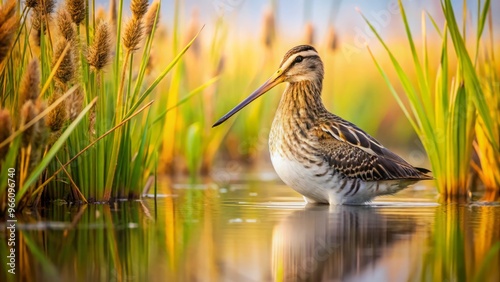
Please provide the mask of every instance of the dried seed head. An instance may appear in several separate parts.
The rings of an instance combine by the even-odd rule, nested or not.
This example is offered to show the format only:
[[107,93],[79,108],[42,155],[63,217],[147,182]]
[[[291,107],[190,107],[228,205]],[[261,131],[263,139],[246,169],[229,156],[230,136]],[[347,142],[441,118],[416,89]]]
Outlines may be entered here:
[[33,8],[37,6],[39,2],[39,0],[26,0],[25,3],[26,6],[30,8]]
[[99,6],[96,13],[96,23],[98,24],[104,21],[106,21],[106,10],[101,6]]
[[89,118],[89,134],[93,136],[97,135],[96,134],[95,126],[96,118],[96,110],[95,110],[97,102],[91,109],[90,111]]
[[20,99],[21,104],[23,104],[29,100],[30,100],[34,103],[37,99],[41,90],[39,89],[40,79],[39,64],[37,59],[32,59],[29,64],[28,68],[23,77],[21,82],[19,91]]
[[265,47],[270,48],[272,47],[275,40],[276,29],[275,28],[275,17],[273,12],[272,9],[267,9],[264,11],[263,20],[263,31],[262,36]]
[[52,14],[54,12],[55,6],[55,0],[42,0],[40,3],[39,7],[42,7],[46,15]]
[[125,30],[125,32],[123,38],[123,44],[126,50],[131,52],[135,51],[139,49],[139,44],[142,38],[143,32],[143,28],[141,20],[134,17],[127,23]]
[[92,66],[94,70],[99,71],[108,63],[110,55],[110,48],[111,50],[110,41],[109,25],[103,21],[98,24],[95,34],[93,42],[88,51],[87,55],[87,59],[88,63]]
[[110,0],[109,9],[109,17],[110,23],[112,26],[116,26],[117,13],[116,10],[116,0]]
[[[31,150],[31,154],[29,166],[29,170],[32,171],[39,162],[43,153],[47,140],[48,136],[47,127],[46,127],[44,118],[41,118],[36,124],[36,129],[33,133],[33,137],[31,145],[32,146]],[[44,111],[46,107],[44,102],[39,100],[35,106],[36,113],[39,114]]]
[[40,46],[41,42],[41,37],[42,33],[45,34],[47,28],[45,24],[41,24],[43,23],[43,18],[42,14],[41,9],[36,8],[32,11],[31,15],[32,33],[32,39],[34,42],[35,46]]
[[[60,130],[68,119],[68,115],[65,101],[60,102],[53,110],[48,113],[47,117],[46,124],[52,132],[56,132]],[[49,100],[50,105],[51,104],[62,96],[62,89],[56,87],[56,91],[53,94]]]
[[79,115],[82,110],[83,100],[84,99],[81,87],[78,87],[70,96],[68,99],[69,102],[67,103],[68,107],[68,112],[70,121],[72,121]]
[[314,27],[311,22],[308,22],[305,27],[305,43],[309,45],[313,45],[314,41]]
[[[75,75],[75,71],[74,52],[68,50],[64,56],[56,72],[55,76],[55,80],[60,83],[65,84],[71,81]],[[67,40],[63,39],[64,40],[59,41],[55,49],[52,66],[54,67],[59,59],[63,53],[68,44],[70,44]]]
[[158,23],[159,21],[160,16],[159,9],[159,2],[155,1],[149,8],[147,13],[146,13],[144,21],[145,25],[145,33],[148,37],[151,33],[155,24],[155,22]]
[[[25,125],[29,122],[36,117],[36,112],[35,105],[32,100],[28,100],[23,104],[21,112],[21,125]],[[38,123],[35,123],[35,124],[28,128],[23,132],[22,139],[22,145],[23,147],[27,147],[31,144],[34,137],[34,133],[38,131]]]
[[[0,109],[0,143],[1,143],[9,137],[12,133],[12,123],[10,115],[8,110],[4,109]],[[5,157],[8,151],[9,147],[10,146],[6,145],[2,147],[0,147],[0,161],[2,161]]]
[[13,40],[18,26],[18,18],[15,13],[16,9],[16,0],[10,0],[5,3],[0,9],[0,63],[5,59],[8,54]]
[[140,19],[146,14],[148,7],[148,0],[132,0],[131,2],[131,6],[130,6],[132,13],[135,18]]
[[327,44],[328,48],[332,51],[334,51],[337,49],[338,45],[338,37],[333,26],[329,26],[327,37]]
[[85,18],[86,13],[85,6],[85,0],[67,0],[66,3],[67,9],[73,21],[76,25],[79,25]]
[[75,37],[75,31],[74,24],[69,13],[68,13],[66,9],[59,9],[57,17],[57,24],[59,31],[63,38],[64,38],[68,41],[73,41]]

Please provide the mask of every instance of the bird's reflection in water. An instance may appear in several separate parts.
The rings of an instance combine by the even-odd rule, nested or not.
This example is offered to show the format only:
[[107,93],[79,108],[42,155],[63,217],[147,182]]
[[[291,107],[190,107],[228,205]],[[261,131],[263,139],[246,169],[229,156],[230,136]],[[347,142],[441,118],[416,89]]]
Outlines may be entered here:
[[278,224],[273,231],[272,254],[272,270],[275,281],[321,281],[356,280],[362,276],[365,269],[375,264],[376,260],[398,240],[414,232],[415,228],[415,220],[409,215],[378,210],[368,206],[308,206],[303,210],[297,211],[291,214]]

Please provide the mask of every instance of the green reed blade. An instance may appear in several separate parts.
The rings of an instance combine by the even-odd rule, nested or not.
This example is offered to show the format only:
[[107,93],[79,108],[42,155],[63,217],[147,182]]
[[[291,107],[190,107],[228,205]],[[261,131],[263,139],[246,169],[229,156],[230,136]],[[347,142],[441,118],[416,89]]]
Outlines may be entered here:
[[465,45],[463,38],[461,37],[455,17],[452,5],[450,0],[444,0],[443,7],[445,17],[448,23],[449,31],[451,37],[455,48],[455,51],[460,62],[463,70],[464,81],[467,92],[471,94],[472,98],[481,118],[483,121],[487,134],[489,140],[497,151],[499,150],[499,146],[495,141],[493,129],[493,124],[480,82]]
[[203,27],[194,37],[177,55],[170,63],[160,74],[154,81],[140,96],[130,108],[124,117],[125,118],[127,117],[136,110],[139,106],[145,99],[156,87],[170,71],[177,63],[187,51],[194,42],[199,35],[203,29]]

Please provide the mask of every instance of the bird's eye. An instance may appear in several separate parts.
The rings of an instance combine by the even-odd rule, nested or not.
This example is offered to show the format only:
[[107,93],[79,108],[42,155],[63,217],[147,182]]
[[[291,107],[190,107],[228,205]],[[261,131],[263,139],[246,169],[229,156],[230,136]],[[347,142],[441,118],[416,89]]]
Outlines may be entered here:
[[301,56],[297,56],[294,61],[296,62],[294,63],[299,63],[303,61],[303,57]]

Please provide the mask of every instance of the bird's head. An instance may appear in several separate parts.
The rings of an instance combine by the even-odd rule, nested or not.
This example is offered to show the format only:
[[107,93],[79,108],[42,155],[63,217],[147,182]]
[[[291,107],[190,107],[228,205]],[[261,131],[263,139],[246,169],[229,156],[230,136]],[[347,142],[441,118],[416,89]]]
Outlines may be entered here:
[[280,83],[285,82],[294,83],[304,81],[309,81],[315,83],[321,83],[324,73],[323,64],[315,48],[308,45],[299,45],[289,50],[283,58],[277,71],[261,86],[250,95],[243,101],[216,122],[213,127],[218,126],[247,105]]
[[323,64],[317,52],[314,47],[307,45],[300,45],[293,48],[286,53],[281,62],[279,68],[274,75],[282,76],[283,81],[287,82],[312,81],[321,81],[324,75]]

